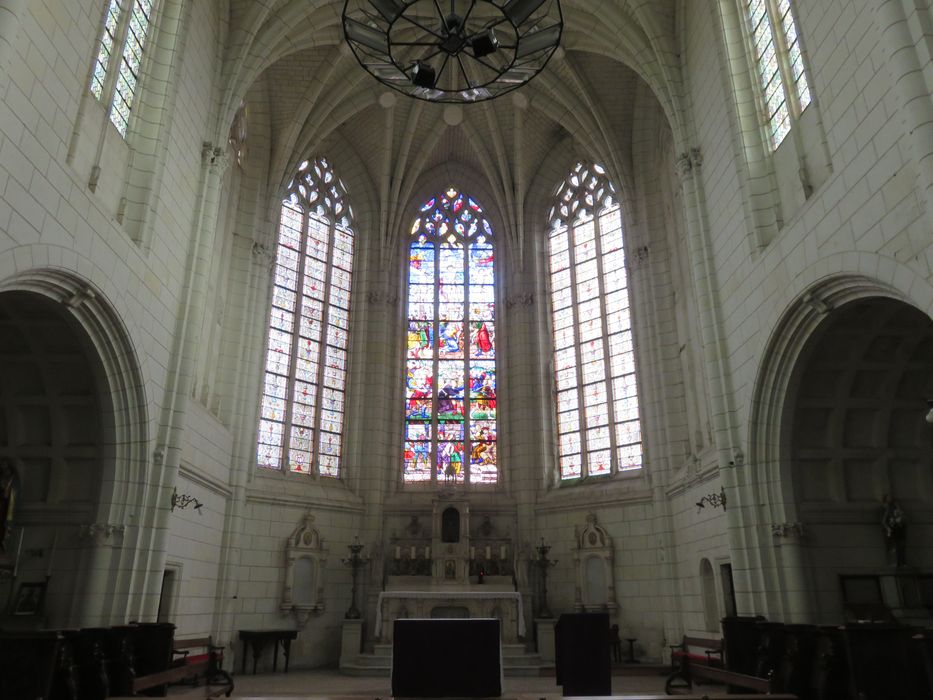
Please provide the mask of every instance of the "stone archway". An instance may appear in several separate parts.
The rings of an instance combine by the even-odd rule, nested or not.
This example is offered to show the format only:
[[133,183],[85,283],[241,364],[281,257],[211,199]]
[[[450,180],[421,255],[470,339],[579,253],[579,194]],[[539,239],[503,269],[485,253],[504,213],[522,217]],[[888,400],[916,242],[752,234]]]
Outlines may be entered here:
[[18,475],[13,527],[6,550],[17,571],[16,585],[48,581],[44,609],[49,625],[60,626],[67,622],[84,565],[82,554],[81,527],[94,519],[102,482],[102,465],[114,440],[112,413],[102,365],[87,334],[64,306],[35,293],[16,291],[0,293],[0,457],[12,463]]
[[806,342],[794,369],[784,406],[782,448],[788,462],[792,495],[797,515],[805,530],[805,557],[818,622],[839,622],[844,612],[841,576],[879,576],[879,589],[889,585],[892,594],[883,602],[895,616],[903,604],[896,590],[903,586],[887,554],[881,522],[883,496],[890,493],[908,513],[908,563],[926,571],[933,563],[933,499],[933,428],[924,421],[927,399],[933,397],[933,319],[902,300],[872,296],[846,303],[828,313]]
[[[41,581],[50,573],[47,623],[59,626],[90,626],[137,619],[146,614],[145,579],[133,573],[148,560],[149,545],[143,527],[153,509],[146,506],[155,497],[148,487],[148,420],[144,386],[135,352],[120,318],[100,292],[77,277],[58,270],[34,269],[0,281],[0,317],[4,326],[4,359],[15,362],[4,376],[3,403],[5,428],[0,436],[0,454],[11,457],[23,473],[23,507],[17,517],[34,533],[25,535],[20,581],[27,575]],[[26,414],[46,416],[45,423],[22,427]],[[17,396],[18,389],[32,387],[32,399]],[[22,376],[13,369],[23,367]]]

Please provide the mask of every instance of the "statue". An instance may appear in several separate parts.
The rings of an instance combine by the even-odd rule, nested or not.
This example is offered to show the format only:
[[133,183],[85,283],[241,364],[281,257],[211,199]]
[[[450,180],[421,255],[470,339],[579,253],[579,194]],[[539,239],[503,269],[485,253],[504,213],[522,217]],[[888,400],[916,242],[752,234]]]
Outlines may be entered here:
[[906,565],[905,549],[906,545],[906,517],[896,500],[886,494],[883,498],[883,512],[881,522],[884,529],[886,546],[887,550],[894,554],[896,566],[900,567]]
[[6,552],[6,545],[12,526],[15,514],[17,498],[20,487],[19,476],[11,460],[7,459],[0,459],[0,551]]

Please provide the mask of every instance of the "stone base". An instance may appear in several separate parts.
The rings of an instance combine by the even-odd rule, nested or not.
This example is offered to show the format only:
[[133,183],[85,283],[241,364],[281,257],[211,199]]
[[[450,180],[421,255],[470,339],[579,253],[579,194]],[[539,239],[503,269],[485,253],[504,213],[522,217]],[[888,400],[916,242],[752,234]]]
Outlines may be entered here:
[[553,662],[555,659],[555,642],[554,627],[556,623],[556,619],[552,618],[536,618],[535,621],[537,645],[538,656],[544,662]]
[[342,625],[341,643],[339,667],[343,669],[347,666],[353,666],[360,654],[362,647],[362,619],[349,620],[345,618]]

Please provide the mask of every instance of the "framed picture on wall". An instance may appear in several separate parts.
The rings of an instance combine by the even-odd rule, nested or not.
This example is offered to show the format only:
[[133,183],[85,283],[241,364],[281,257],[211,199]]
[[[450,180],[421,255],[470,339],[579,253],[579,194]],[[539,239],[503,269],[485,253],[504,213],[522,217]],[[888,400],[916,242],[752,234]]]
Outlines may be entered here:
[[25,582],[20,585],[14,602],[12,615],[25,616],[37,615],[41,611],[46,588],[47,582]]

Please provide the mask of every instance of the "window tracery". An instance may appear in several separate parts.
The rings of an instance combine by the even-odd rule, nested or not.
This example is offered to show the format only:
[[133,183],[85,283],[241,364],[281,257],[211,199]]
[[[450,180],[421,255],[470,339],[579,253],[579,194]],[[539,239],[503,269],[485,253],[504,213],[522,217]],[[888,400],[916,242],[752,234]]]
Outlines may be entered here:
[[812,100],[793,11],[790,0],[743,0],[763,102],[767,127],[772,149],[776,149],[788,134],[793,123]]
[[[139,80],[143,51],[150,28],[154,0],[109,0],[102,33],[89,87],[93,95],[109,108],[109,118],[121,135],[125,138]],[[115,54],[118,58],[118,66],[111,66]]]
[[493,233],[484,211],[476,201],[458,189],[449,188],[423,204],[411,228],[408,261],[408,311],[403,478],[405,483],[432,482],[491,484],[498,482],[495,323],[495,283]]
[[556,192],[557,202],[549,213],[548,250],[556,396],[556,416],[560,479],[565,480],[636,470],[642,467],[641,432],[621,210],[614,189],[601,166],[578,163]]
[[347,366],[347,350],[354,241],[351,210],[344,185],[324,158],[302,162],[282,204],[275,265],[257,452],[257,466],[269,469],[285,469],[294,473],[339,477]]

